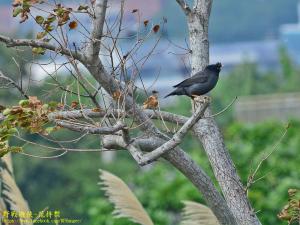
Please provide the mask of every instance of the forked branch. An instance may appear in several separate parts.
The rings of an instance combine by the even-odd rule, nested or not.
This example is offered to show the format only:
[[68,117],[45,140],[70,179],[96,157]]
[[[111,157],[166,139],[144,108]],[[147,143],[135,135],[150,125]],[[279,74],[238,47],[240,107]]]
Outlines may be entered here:
[[141,165],[145,165],[150,163],[158,158],[163,154],[173,149],[180,144],[187,133],[190,129],[203,115],[209,104],[208,100],[202,104],[202,105],[198,107],[196,111],[187,121],[173,136],[170,140],[166,142],[162,145],[149,153],[146,154],[142,156],[141,162],[137,162]]

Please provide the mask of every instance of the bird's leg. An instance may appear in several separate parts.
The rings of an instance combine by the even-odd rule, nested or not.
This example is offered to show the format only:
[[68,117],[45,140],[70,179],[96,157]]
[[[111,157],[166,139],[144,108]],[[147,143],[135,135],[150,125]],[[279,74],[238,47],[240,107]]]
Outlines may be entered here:
[[195,98],[199,97],[196,95],[191,95],[192,100],[193,104],[193,110],[194,110],[196,106],[196,102]]
[[203,101],[206,102],[210,103],[211,101],[211,97],[206,95],[203,95],[205,96],[201,96],[203,97]]
[[211,102],[211,98],[209,96],[203,95],[198,95],[200,96],[196,95],[192,95],[193,100],[199,103],[210,102]]
[[198,105],[200,105],[206,102],[210,103],[211,102],[211,98],[209,96],[203,95],[197,96],[199,95],[192,95],[194,109],[196,109],[196,105],[198,108]]

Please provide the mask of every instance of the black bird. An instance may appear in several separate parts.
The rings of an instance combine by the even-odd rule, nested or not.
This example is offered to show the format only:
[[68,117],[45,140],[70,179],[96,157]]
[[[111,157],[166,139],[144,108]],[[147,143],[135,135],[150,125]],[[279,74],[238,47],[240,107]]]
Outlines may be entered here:
[[186,79],[180,83],[174,86],[175,90],[166,96],[165,97],[165,98],[172,95],[185,95],[190,97],[193,98],[197,96],[203,95],[207,93],[215,87],[217,83],[219,76],[219,74],[221,70],[222,64],[218,62],[219,63],[208,65],[204,70],[197,73],[191,77]]

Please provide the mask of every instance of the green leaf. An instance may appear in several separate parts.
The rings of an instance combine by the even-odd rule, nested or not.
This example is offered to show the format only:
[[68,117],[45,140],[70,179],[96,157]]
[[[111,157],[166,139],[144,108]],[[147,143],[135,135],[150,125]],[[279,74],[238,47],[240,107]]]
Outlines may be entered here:
[[62,16],[65,11],[63,8],[57,8],[55,12],[58,14],[56,15],[60,17],[61,16]]
[[56,16],[54,15],[50,15],[47,19],[46,23],[49,24],[55,21],[56,20]]
[[49,106],[48,104],[44,104],[42,107],[43,110],[48,110]]
[[29,104],[29,100],[20,100],[19,103],[19,105],[23,107],[27,107]]
[[8,115],[11,111],[12,110],[8,108],[4,110],[3,113],[4,116]]
[[12,146],[8,148],[8,151],[16,153],[22,152],[22,147],[16,146]]
[[18,130],[15,128],[11,128],[8,130],[8,134],[12,134],[17,133]]
[[77,10],[80,11],[84,10],[88,10],[89,6],[88,8],[88,5],[80,5]]
[[0,149],[0,158],[7,154],[8,152],[9,154],[9,150],[7,148],[4,148]]
[[15,17],[19,15],[22,11],[23,9],[19,7],[18,8],[14,8],[13,13],[13,17]]
[[48,103],[49,107],[54,108],[56,108],[58,104],[58,103],[54,101],[51,101]]
[[55,127],[47,127],[45,130],[47,134],[49,134],[54,131],[55,131]]
[[42,24],[44,22],[44,18],[41,16],[36,16],[36,18],[35,19],[38,24]]
[[33,49],[32,47],[32,52],[35,54],[39,54],[43,55],[44,54],[46,50],[44,48],[40,47],[34,47]]
[[47,32],[51,32],[54,28],[53,26],[49,25],[48,24],[45,28],[45,29]]
[[47,32],[38,32],[36,36],[37,39],[41,39],[47,35]]
[[23,2],[23,9],[26,11],[30,10],[31,5],[29,1],[25,1],[25,0]]

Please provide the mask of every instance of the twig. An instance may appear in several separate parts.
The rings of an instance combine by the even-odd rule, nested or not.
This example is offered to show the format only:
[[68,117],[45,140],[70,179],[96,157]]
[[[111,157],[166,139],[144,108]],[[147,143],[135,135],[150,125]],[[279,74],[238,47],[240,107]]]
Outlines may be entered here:
[[1,70],[0,72],[0,78],[1,78],[8,81],[9,82],[8,86],[10,84],[16,88],[27,100],[29,97],[24,91],[15,81],[8,77],[3,74]]
[[170,140],[166,142],[161,146],[151,152],[146,154],[142,156],[142,158],[138,163],[143,166],[144,165],[148,164],[160,157],[161,155],[174,148],[182,142],[182,140],[185,136],[189,130],[203,115],[209,104],[208,100],[202,104],[202,105],[198,107],[196,111],[193,115],[173,136]]
[[14,39],[9,37],[3,36],[5,35],[0,35],[0,42],[1,42],[5,43],[7,47],[27,46],[34,47],[41,47],[55,52],[60,53],[64,55],[71,56],[80,61],[83,61],[84,58],[82,54],[78,52],[72,51],[68,49],[61,46],[59,47],[52,44],[40,41],[36,41],[31,39]]
[[55,123],[60,126],[68,129],[73,131],[85,133],[90,134],[102,134],[104,135],[109,134],[113,134],[120,130],[122,130],[126,125],[119,121],[114,126],[110,127],[93,127],[81,125],[74,124],[69,122],[70,121],[62,120],[56,120]]
[[289,123],[285,128],[284,132],[283,133],[279,139],[273,147],[271,151],[265,156],[263,157],[252,174],[249,174],[247,181],[247,185],[245,189],[246,193],[248,191],[252,184],[260,179],[261,178],[254,180],[257,173],[264,162],[265,161],[277,150],[279,145],[282,141],[284,137],[285,137],[290,126]]
[[107,0],[96,0],[95,4],[94,13],[93,28],[92,30],[90,43],[89,43],[85,53],[91,61],[92,60],[96,58],[98,59],[98,55],[100,50],[101,40],[103,32],[103,28],[104,24],[106,11],[107,7]]
[[217,113],[203,118],[212,118],[217,116],[223,113],[231,107],[237,99],[239,97],[235,96],[235,98],[223,109]]
[[186,15],[188,15],[192,12],[188,4],[183,0],[176,0],[177,2],[180,6]]

